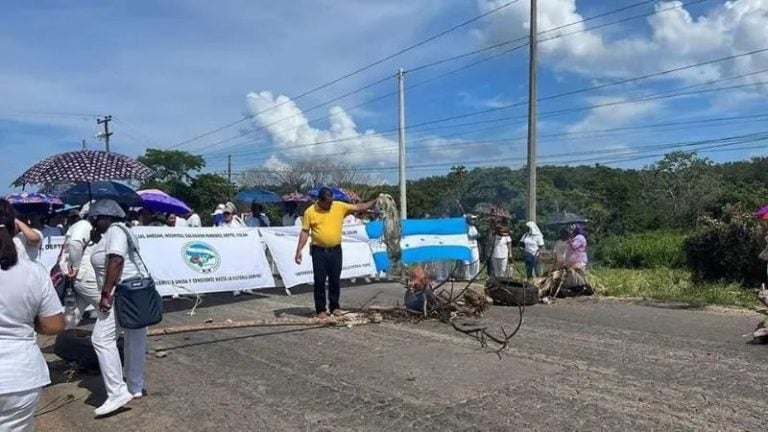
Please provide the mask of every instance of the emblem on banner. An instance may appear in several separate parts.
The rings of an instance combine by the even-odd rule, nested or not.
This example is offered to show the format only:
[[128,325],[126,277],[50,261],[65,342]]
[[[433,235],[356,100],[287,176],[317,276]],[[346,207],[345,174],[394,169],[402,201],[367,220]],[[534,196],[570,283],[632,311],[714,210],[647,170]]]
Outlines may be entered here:
[[219,253],[210,245],[203,242],[196,241],[185,244],[182,248],[182,254],[184,262],[192,269],[201,273],[209,273],[215,271],[221,265],[221,258]]

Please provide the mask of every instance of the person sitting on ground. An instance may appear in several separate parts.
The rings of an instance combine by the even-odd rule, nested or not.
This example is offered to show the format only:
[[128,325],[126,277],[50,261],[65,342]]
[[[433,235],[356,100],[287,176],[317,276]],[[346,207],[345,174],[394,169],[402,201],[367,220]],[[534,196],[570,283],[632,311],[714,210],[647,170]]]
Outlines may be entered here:
[[46,269],[38,263],[20,257],[16,247],[15,236],[17,228],[15,210],[8,201],[0,199],[0,291],[0,341],[0,416],[0,430],[12,432],[34,431],[35,415],[42,388],[51,383],[48,367],[36,339],[36,334],[55,335],[64,331],[63,308]]
[[527,233],[523,235],[520,241],[523,247],[524,261],[526,269],[526,274],[528,279],[540,276],[539,263],[540,253],[544,246],[544,238],[539,228],[536,223],[532,221],[528,221],[526,225],[528,229]]
[[270,227],[270,221],[266,214],[264,213],[263,208],[259,203],[253,202],[251,205],[251,213],[245,217],[244,224],[248,227]]

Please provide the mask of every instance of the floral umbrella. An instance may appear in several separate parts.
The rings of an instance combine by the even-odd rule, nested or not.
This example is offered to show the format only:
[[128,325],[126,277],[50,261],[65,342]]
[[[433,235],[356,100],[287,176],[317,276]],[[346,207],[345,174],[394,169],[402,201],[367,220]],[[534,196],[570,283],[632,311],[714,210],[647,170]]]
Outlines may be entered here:
[[110,180],[145,180],[153,176],[154,172],[149,168],[136,160],[124,155],[102,151],[86,150],[81,150],[54,155],[34,165],[13,182],[13,186],[19,186],[23,187],[28,184],[48,184],[72,182],[90,182]]
[[311,202],[312,198],[304,194],[297,192],[292,193],[288,194],[282,196],[282,201],[285,202],[304,203]]

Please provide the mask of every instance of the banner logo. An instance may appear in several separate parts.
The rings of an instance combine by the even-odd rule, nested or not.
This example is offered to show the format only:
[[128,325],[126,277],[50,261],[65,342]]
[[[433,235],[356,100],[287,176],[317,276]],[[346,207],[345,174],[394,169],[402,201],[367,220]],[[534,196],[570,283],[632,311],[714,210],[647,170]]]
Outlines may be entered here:
[[188,267],[199,273],[209,273],[218,269],[221,263],[220,254],[210,245],[203,242],[196,241],[187,243],[182,247],[182,256]]

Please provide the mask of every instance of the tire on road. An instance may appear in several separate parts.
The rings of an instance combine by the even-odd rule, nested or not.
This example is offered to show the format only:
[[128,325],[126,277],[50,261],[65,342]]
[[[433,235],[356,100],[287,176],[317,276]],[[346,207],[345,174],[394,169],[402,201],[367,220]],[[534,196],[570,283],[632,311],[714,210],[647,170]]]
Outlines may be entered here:
[[[53,349],[54,353],[60,358],[69,362],[74,362],[78,364],[81,369],[99,371],[99,365],[97,357],[91,341],[91,336],[92,332],[84,329],[68,330],[56,337]],[[121,360],[124,360],[123,338],[121,336],[117,341],[118,350]]]
[[486,287],[486,292],[493,300],[495,305],[510,306],[530,306],[538,303],[539,299],[538,289],[536,286],[511,280],[497,280],[489,283]]

